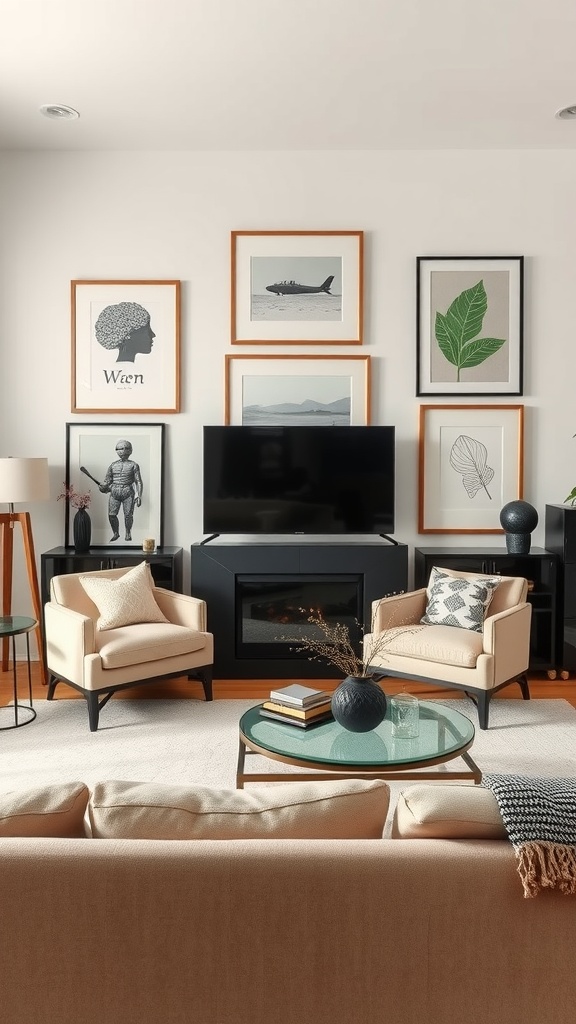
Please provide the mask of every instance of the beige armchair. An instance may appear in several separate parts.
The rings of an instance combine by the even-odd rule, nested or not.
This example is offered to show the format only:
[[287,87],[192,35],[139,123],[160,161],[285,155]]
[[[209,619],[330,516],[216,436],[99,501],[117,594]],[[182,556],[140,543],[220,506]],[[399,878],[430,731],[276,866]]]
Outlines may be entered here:
[[58,682],[64,682],[79,691],[87,701],[90,731],[97,731],[100,711],[115,692],[148,681],[183,675],[202,681],[206,701],[212,698],[213,635],[206,630],[206,605],[202,600],[152,586],[152,596],[168,622],[140,622],[102,630],[98,628],[99,610],[87,594],[79,580],[80,575],[114,580],[123,576],[130,569],[121,568],[91,573],[54,576],[51,581],[50,600],[45,606],[46,655],[49,680],[47,699],[52,700]]
[[[527,581],[521,578],[503,576],[495,590],[480,632],[454,625],[420,624],[427,606],[427,589],[387,597],[373,603],[371,632],[364,636],[366,658],[375,638],[389,631],[389,643],[370,663],[381,675],[422,681],[465,691],[477,705],[480,729],[488,729],[489,699],[498,690],[512,682],[519,682],[524,700],[530,699],[527,674],[530,642],[531,606],[526,600]],[[451,576],[465,580],[482,579],[480,574],[441,570]]]

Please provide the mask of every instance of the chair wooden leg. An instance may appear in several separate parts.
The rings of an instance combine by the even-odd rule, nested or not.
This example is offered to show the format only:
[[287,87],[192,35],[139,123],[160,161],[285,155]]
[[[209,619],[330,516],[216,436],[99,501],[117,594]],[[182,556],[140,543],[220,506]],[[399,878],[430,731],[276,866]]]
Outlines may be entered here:
[[212,678],[213,669],[212,664],[196,670],[190,674],[188,678],[196,678],[200,680],[202,684],[206,701],[213,701]]
[[50,673],[49,678],[49,683],[46,698],[48,700],[52,700],[54,696],[55,689],[60,681],[57,677]]
[[481,730],[488,730],[489,709],[490,691],[476,691],[479,726]]
[[520,686],[523,699],[526,700],[530,700],[530,695],[528,678],[527,673],[523,673],[517,680]]
[[98,693],[86,691],[85,696],[88,705],[89,727],[91,732],[97,731],[98,727],[100,706],[99,706]]

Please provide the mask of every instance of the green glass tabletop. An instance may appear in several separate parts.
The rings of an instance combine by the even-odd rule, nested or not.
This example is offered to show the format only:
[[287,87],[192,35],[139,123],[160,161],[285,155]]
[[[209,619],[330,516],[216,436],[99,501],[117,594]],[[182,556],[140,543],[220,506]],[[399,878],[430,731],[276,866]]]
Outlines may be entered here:
[[366,733],[349,732],[333,720],[315,725],[305,729],[260,717],[261,704],[247,711],[240,720],[240,733],[247,741],[271,753],[327,765],[373,768],[389,767],[436,761],[444,755],[453,756],[471,746],[475,733],[474,725],[466,716],[457,711],[435,702],[419,701],[419,737],[406,739],[393,737],[389,706],[384,721],[375,729]]
[[37,626],[37,620],[29,617],[21,616],[0,616],[0,638],[16,635],[27,632],[33,629]]

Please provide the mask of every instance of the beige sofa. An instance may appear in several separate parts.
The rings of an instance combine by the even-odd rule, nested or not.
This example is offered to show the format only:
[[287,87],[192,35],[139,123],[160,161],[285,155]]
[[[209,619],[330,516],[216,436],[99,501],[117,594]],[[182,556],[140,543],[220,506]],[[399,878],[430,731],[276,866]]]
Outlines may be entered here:
[[[575,898],[548,891],[531,900],[523,897],[512,848],[506,839],[374,838],[386,815],[388,790],[383,782],[343,782],[290,784],[234,792],[172,789],[129,783],[104,783],[88,792],[82,784],[51,788],[50,794],[9,794],[0,800],[0,1019],[7,1024],[442,1024],[572,1024],[576,1008],[576,979],[572,951],[576,942]],[[439,825],[464,836],[477,826],[482,834],[501,834],[499,823],[481,810],[477,815],[451,811]],[[121,835],[286,835],[293,828],[297,834],[336,834],[340,838],[117,838]],[[431,834],[439,823],[419,822],[407,803],[395,821],[395,834]],[[351,833],[372,838],[343,838],[347,819]]]

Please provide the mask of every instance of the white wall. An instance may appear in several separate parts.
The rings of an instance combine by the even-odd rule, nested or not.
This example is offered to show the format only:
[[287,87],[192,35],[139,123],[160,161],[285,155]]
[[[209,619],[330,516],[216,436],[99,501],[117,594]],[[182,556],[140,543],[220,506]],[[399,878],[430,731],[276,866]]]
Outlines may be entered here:
[[[503,537],[417,535],[417,432],[419,403],[449,404],[453,398],[415,398],[415,259],[417,255],[525,255],[525,392],[523,398],[480,398],[469,402],[524,402],[526,411],[524,498],[537,507],[541,519],[532,543],[543,546],[545,503],[559,503],[576,483],[576,412],[574,408],[574,277],[576,269],[576,219],[572,185],[576,179],[576,152],[454,152],[224,153],[0,153],[0,455],[48,456],[54,500],[31,509],[37,553],[64,542],[64,508],[55,499],[64,478],[66,421],[165,421],[167,426],[165,542],[185,548],[185,584],[189,584],[189,544],[201,539],[201,425],[224,422],[224,353],[256,352],[255,346],[229,346],[230,231],[234,229],[363,229],[366,247],[364,347],[333,350],[372,356],[372,423],[396,423],[398,450],[396,537],[410,545],[504,545]],[[70,279],[177,278],[183,282],[183,413],[169,416],[74,415],[70,413]],[[31,609],[20,565],[13,610],[23,613]],[[298,353],[299,349],[275,346],[269,351]],[[331,352],[325,346],[301,351]]]

